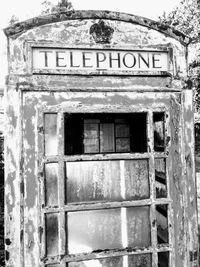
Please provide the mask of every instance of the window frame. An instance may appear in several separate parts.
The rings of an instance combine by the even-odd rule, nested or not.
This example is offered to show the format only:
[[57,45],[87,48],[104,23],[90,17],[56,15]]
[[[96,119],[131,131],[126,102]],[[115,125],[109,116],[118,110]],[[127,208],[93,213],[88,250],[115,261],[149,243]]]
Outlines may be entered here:
[[[53,263],[65,267],[67,262],[119,256],[151,253],[152,257],[152,266],[157,266],[158,260],[158,252],[169,252],[169,266],[173,265],[174,254],[173,245],[173,232],[174,234],[172,200],[170,194],[170,185],[168,165],[168,156],[169,152],[166,146],[166,137],[170,137],[170,113],[167,107],[159,106],[142,109],[138,112],[138,106],[131,107],[121,107],[121,109],[110,107],[105,107],[98,109],[88,110],[87,107],[74,107],[73,105],[66,108],[51,106],[46,106],[38,111],[38,142],[39,146],[38,157],[38,174],[40,181],[40,197],[40,228],[44,230],[40,237],[41,248],[40,251],[41,266],[46,266]],[[133,207],[136,206],[150,206],[150,211],[151,247],[136,250],[126,249],[112,250],[99,253],[98,252],[73,254],[67,255],[65,224],[65,214],[70,211],[103,209],[127,207]],[[114,202],[90,203],[77,205],[72,203],[65,205],[65,162],[100,160],[114,160],[149,159],[149,175],[150,199],[136,200],[132,201]],[[64,155],[64,119],[65,113],[102,113],[141,113],[145,112],[147,115],[147,152],[143,153],[116,153],[96,154],[74,155]],[[58,161],[58,207],[45,207],[44,167],[46,163],[54,163]],[[44,156],[44,113],[57,113],[57,126],[58,146],[58,155],[54,156]],[[45,239],[46,234],[45,229],[45,214],[52,213],[58,213],[58,231],[59,255],[55,256],[46,256]],[[163,205],[168,205],[168,244],[157,244],[156,208],[156,205]],[[153,113],[164,112],[165,116],[164,124],[165,134],[165,151],[161,152],[154,152]],[[156,198],[156,186],[154,164],[156,158],[163,158],[166,162],[166,176],[167,198]]]

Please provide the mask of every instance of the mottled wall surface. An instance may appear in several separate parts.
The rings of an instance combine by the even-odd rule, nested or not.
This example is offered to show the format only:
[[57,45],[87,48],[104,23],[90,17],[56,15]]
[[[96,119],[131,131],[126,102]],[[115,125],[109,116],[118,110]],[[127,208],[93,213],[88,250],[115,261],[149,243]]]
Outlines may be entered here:
[[[77,12],[56,14],[38,18],[17,24],[5,30],[5,32],[9,38],[8,47],[9,73],[7,81],[6,100],[5,156],[6,168],[5,200],[6,202],[5,235],[8,241],[6,245],[7,255],[7,266],[12,267],[24,266],[29,267],[38,267],[40,263],[40,256],[43,252],[40,244],[44,235],[41,220],[40,210],[41,206],[40,192],[41,172],[39,168],[42,143],[40,136],[42,129],[40,122],[40,116],[44,110],[49,110],[75,112],[87,112],[91,110],[95,112],[125,112],[131,112],[142,109],[165,108],[169,114],[168,122],[169,128],[168,132],[169,136],[168,140],[170,175],[170,195],[174,212],[170,216],[174,229],[175,235],[171,244],[173,251],[172,267],[182,267],[197,266],[197,253],[198,248],[197,237],[197,223],[194,168],[194,148],[192,111],[192,93],[187,76],[187,38],[179,33],[150,20],[134,16],[112,12],[78,11]],[[169,49],[169,68],[167,73],[137,73],[137,76],[125,74],[121,76],[116,73],[108,75],[100,72],[95,75],[91,75],[90,71],[84,73],[74,72],[67,75],[61,72],[53,73],[32,73],[32,46],[43,47],[54,47],[98,49],[114,49],[118,50],[145,49]],[[92,33],[92,27],[100,23],[99,19],[103,20],[112,33],[109,39],[105,36],[99,42]]]

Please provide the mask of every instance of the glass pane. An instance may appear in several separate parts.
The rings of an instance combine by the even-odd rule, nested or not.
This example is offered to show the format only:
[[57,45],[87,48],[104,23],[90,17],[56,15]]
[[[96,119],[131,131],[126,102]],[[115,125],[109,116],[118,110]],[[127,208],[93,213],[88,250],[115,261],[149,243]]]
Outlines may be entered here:
[[154,150],[158,152],[163,152],[164,150],[164,113],[162,112],[158,113],[154,113],[153,115],[154,131]]
[[68,249],[69,253],[73,253],[90,252],[97,250],[109,248],[111,249],[118,248],[122,248],[121,236],[120,213],[121,215],[120,209],[110,209],[108,210],[97,210],[89,211],[69,212],[67,216],[68,238]]
[[84,120],[84,153],[98,153],[99,151],[99,120]]
[[[149,198],[150,191],[149,190],[149,174],[148,176],[149,171],[148,160],[128,160],[124,161],[124,169],[126,197],[124,198],[127,200],[136,200]],[[123,165],[121,163],[121,169],[123,169]],[[123,178],[120,179],[123,180]]]
[[127,215],[127,227],[128,243],[128,247],[147,247],[151,244],[150,229],[150,224],[149,217],[150,217],[149,213],[149,209],[148,205],[143,207],[138,207],[128,208],[126,209]]
[[128,266],[126,267],[151,267],[152,265],[151,254],[143,254],[139,255],[133,255],[128,257]]
[[156,189],[156,198],[166,198],[167,196],[167,191],[166,174],[166,163],[165,159],[155,159],[155,171]]
[[166,205],[157,205],[156,207],[156,211],[157,229],[157,238],[158,244],[168,243],[168,206]]
[[57,155],[58,142],[57,137],[57,114],[50,114],[50,113],[44,115],[44,124],[45,142],[45,154],[46,156]]
[[124,123],[125,124],[116,124],[115,131],[116,129],[116,137],[129,137],[130,133],[130,127],[129,125]]
[[107,258],[91,260],[76,262],[72,262],[68,263],[68,267],[151,267],[151,254],[142,254],[140,255],[134,255],[128,256]]
[[116,152],[130,152],[130,138],[116,138]]
[[100,200],[113,200],[113,201],[121,199],[120,190],[120,175],[119,168],[120,170],[120,165],[119,161],[89,161],[87,162],[68,162],[66,163],[67,201],[68,203],[75,202],[102,201]]
[[58,253],[58,214],[54,213],[50,214],[46,214],[46,254],[51,256],[59,254]]
[[66,221],[67,221],[66,227],[68,227],[68,249],[69,253],[73,253],[90,252],[97,250],[112,249],[131,247],[148,247],[150,244],[150,232],[149,211],[149,207],[134,207],[130,208],[125,208],[119,209],[119,208],[104,210],[83,211],[73,212],[68,212]]
[[158,255],[158,267],[169,267],[169,252],[159,252]]
[[46,191],[45,198],[45,204],[48,206],[54,206],[58,204],[58,168],[58,164],[56,163],[48,163],[50,164],[45,164],[45,193]]
[[68,267],[123,267],[123,258],[121,257],[113,257],[111,258],[98,259],[92,260],[82,261],[78,262],[74,262],[68,263]]
[[112,201],[129,200],[144,199],[149,197],[149,187],[148,164],[148,160],[125,160],[118,161],[115,160],[111,161],[98,161],[76,162],[66,162],[66,181],[67,193],[66,200],[68,203],[77,202],[100,201]]
[[114,124],[112,123],[101,123],[100,126],[100,151],[103,152],[115,152],[115,148],[114,131]]

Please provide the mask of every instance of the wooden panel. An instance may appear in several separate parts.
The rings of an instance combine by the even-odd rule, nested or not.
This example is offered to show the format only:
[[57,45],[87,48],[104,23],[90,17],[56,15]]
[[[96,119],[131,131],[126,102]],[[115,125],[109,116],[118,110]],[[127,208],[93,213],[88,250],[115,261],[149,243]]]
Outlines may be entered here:
[[167,196],[167,189],[166,172],[166,164],[165,159],[159,158],[161,159],[155,159],[155,171],[156,189],[156,198],[166,198]]
[[77,202],[102,201],[111,201],[128,200],[145,199],[149,197],[149,188],[148,165],[148,160],[122,160],[120,161],[114,160],[110,161],[73,162],[66,162],[66,180],[67,194],[66,199],[68,203]]
[[58,164],[56,163],[48,163],[50,164],[45,164],[45,204],[48,206],[54,206],[58,204]]
[[47,214],[46,217],[46,254],[49,256],[57,255],[58,253],[58,214],[54,213],[50,214]]
[[57,131],[57,114],[53,113],[52,114],[48,113],[50,114],[45,114],[44,119],[44,124],[45,142],[45,154],[46,156],[57,155],[58,148]]

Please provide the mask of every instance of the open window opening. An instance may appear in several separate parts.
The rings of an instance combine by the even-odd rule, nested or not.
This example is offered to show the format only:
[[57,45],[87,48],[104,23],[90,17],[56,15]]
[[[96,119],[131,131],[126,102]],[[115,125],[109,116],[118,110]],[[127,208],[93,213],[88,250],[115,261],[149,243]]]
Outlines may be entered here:
[[141,153],[147,152],[147,130],[146,126],[147,114],[145,113],[121,114],[97,114],[65,114],[65,155],[88,154],[111,153],[132,153],[136,152]]

